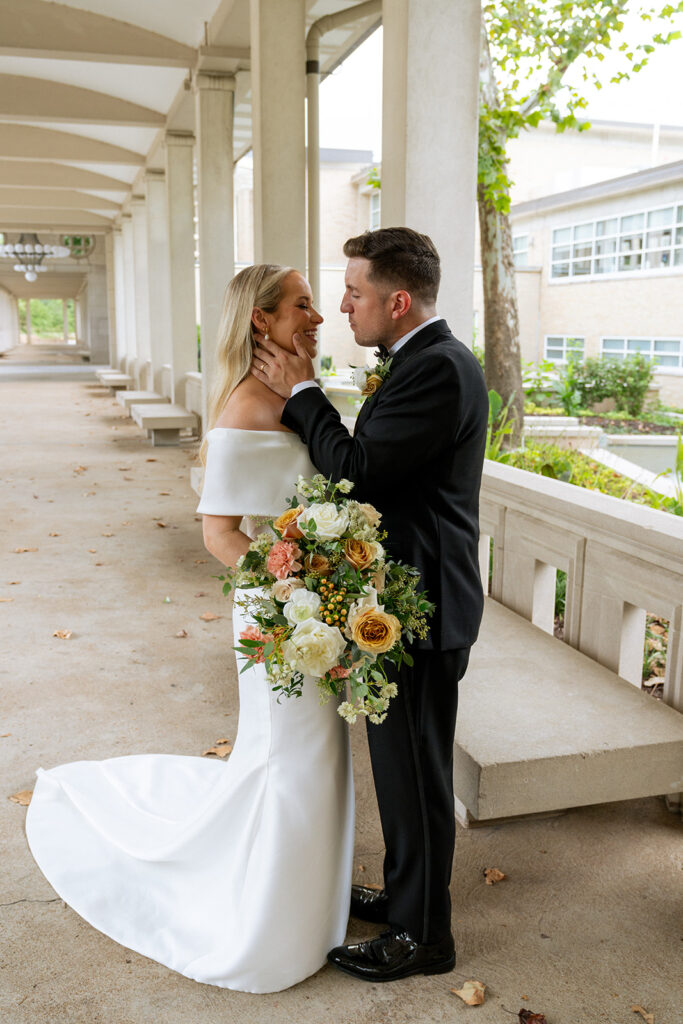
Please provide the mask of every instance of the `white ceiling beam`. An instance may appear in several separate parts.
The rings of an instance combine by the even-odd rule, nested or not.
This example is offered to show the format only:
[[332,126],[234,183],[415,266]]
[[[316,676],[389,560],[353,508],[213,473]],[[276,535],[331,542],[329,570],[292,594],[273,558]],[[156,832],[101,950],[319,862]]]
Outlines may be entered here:
[[5,55],[156,66],[189,68],[194,66],[197,52],[191,47],[132,24],[91,12],[44,0],[0,0],[0,54]]
[[82,287],[87,273],[83,270],[76,270],[65,273],[51,270],[44,274],[39,274],[36,282],[27,282],[23,274],[16,272],[5,272],[0,262],[0,288],[4,288],[18,298],[39,298],[43,299],[58,298],[75,298]]
[[92,124],[123,125],[158,127],[165,123],[164,114],[147,108],[100,92],[49,80],[16,75],[0,74],[0,119],[21,121],[30,120]]
[[24,188],[34,188],[102,190],[126,193],[131,189],[129,183],[109,176],[70,166],[61,163],[17,160],[5,160],[0,157],[0,186],[20,186]]
[[98,196],[90,195],[85,192],[67,189],[35,188],[29,188],[6,186],[0,185],[0,207],[7,207],[28,208],[35,207],[98,211],[111,211],[120,212],[121,204]]
[[83,230],[91,230],[98,227],[105,230],[112,226],[112,220],[87,210],[68,210],[56,208],[23,208],[0,206],[0,232],[8,229],[14,231],[20,230],[29,231],[50,230],[72,232]]
[[140,166],[144,165],[144,156],[139,153],[72,133],[32,126],[0,122],[0,153],[4,159],[67,161],[94,163],[117,164]]

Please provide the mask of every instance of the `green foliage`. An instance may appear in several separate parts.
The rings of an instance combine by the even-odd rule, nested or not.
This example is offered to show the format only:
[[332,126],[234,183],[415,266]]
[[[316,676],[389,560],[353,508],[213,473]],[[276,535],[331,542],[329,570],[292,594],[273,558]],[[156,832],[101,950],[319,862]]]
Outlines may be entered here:
[[556,573],[555,604],[555,618],[564,619],[566,607],[566,598],[567,576],[566,572],[558,569]]
[[197,341],[197,357],[198,371],[201,372],[201,325],[197,323],[196,327]]
[[618,360],[601,357],[591,357],[573,367],[573,379],[579,394],[579,407],[590,406],[606,398],[614,399],[617,410],[635,418],[639,416],[655,369],[654,364],[639,354],[622,360]]
[[[545,120],[552,122],[559,133],[571,128],[583,131],[591,126],[576,116],[588,105],[582,88],[565,83],[565,73],[577,62],[582,66],[583,85],[600,88],[602,84],[599,66],[608,54],[621,53],[622,65],[611,78],[611,82],[626,80],[646,66],[656,46],[667,45],[681,34],[672,24],[672,18],[683,11],[683,3],[654,6],[647,3],[630,4],[627,0],[497,0],[483,3],[484,20],[496,82],[482,80],[482,97],[479,116],[479,159],[478,178],[485,197],[502,213],[509,212],[510,203],[506,153],[507,141]],[[623,17],[627,10],[652,26],[651,38],[633,45],[623,40],[616,46],[624,26]],[[657,31],[657,21],[665,22],[667,32]]]
[[576,360],[571,358],[560,369],[559,376],[553,387],[554,397],[558,400],[566,416],[575,416],[583,404],[583,396],[579,387]]
[[501,397],[494,389],[488,391],[489,403],[489,409],[485,457],[493,460],[504,461],[501,451],[505,439],[512,433],[513,425],[509,418],[509,413],[512,397],[508,401],[504,407]]
[[[63,308],[61,299],[52,299],[46,300],[32,299],[30,300],[19,300],[19,327],[21,332],[26,333],[27,322],[26,313],[26,303],[30,301],[31,325],[31,332],[33,337],[40,338],[63,338]],[[67,300],[67,315],[69,334],[75,336],[75,313],[73,300]]]
[[332,356],[328,355],[321,356],[320,364],[321,362],[321,375],[333,375],[336,371],[334,365]]
[[374,166],[369,173],[365,183],[376,189],[381,189],[381,180],[379,176],[378,169]]

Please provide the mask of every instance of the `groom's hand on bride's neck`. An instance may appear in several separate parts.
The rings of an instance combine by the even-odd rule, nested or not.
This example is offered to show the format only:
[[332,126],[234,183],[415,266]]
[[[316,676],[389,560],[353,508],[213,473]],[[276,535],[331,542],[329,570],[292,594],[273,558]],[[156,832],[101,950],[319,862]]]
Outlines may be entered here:
[[315,353],[315,342],[299,334],[293,334],[293,345],[296,352],[290,352],[280,346],[271,339],[266,340],[263,335],[255,333],[256,346],[252,360],[251,373],[282,398],[289,399],[292,389],[296,384],[315,379],[314,367],[312,358]]

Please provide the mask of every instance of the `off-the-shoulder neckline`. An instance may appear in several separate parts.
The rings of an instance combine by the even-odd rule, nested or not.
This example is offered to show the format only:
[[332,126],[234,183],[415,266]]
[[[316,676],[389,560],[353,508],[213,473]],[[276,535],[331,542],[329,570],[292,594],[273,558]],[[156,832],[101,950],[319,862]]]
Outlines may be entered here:
[[217,431],[227,431],[251,434],[273,434],[279,436],[289,436],[299,439],[299,435],[293,431],[285,430],[254,430],[242,428],[226,427],[215,427],[208,430],[206,436]]

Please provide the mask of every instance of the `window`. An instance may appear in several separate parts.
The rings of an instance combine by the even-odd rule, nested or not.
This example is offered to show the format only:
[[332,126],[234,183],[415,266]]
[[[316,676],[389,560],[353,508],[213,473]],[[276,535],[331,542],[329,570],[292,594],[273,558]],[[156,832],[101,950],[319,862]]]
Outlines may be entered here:
[[370,193],[370,230],[374,230],[380,228],[380,222],[381,202],[379,190],[375,189]]
[[571,360],[579,360],[583,357],[584,351],[584,338],[573,336],[546,336],[545,341],[545,358],[550,361],[560,364],[564,364]]
[[519,235],[513,236],[513,255],[515,267],[524,267],[528,266],[528,260],[529,238],[528,234]]
[[618,360],[639,354],[643,355],[647,360],[654,360],[658,371],[668,372],[683,371],[683,339],[604,337],[601,341],[601,352],[604,357]]
[[683,265],[683,203],[622,216],[582,223],[554,230],[552,240],[551,277],[555,279],[647,270],[658,270]]

